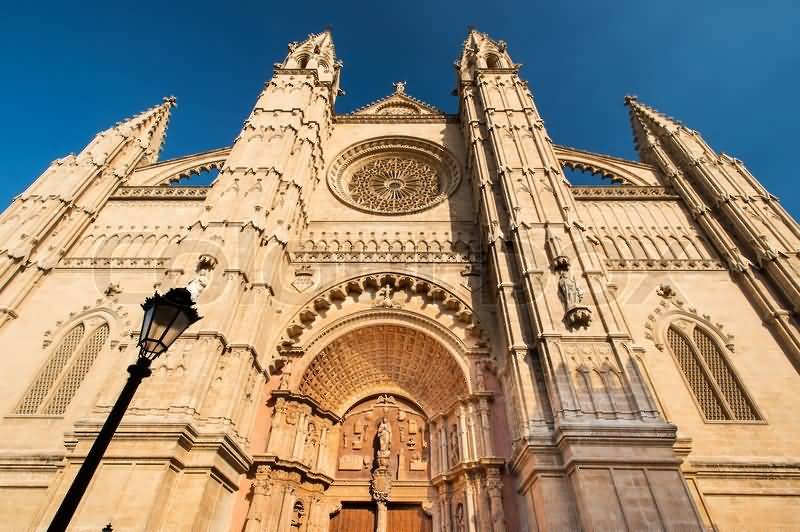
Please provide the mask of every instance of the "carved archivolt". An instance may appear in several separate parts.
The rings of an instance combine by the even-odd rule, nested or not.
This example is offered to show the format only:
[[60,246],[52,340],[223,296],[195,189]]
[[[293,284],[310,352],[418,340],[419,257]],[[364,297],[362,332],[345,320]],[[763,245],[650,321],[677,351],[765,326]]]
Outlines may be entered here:
[[328,171],[328,184],[333,193],[345,203],[359,210],[384,214],[400,214],[414,212],[430,207],[442,201],[454,191],[460,180],[460,169],[454,158],[443,148],[433,143],[416,139],[401,137],[386,137],[360,143],[342,152],[335,160]]
[[314,331],[319,331],[329,324],[358,310],[382,311],[408,309],[443,325],[465,346],[474,347],[485,345],[480,326],[470,307],[451,291],[430,281],[415,276],[388,272],[365,275],[338,283],[328,288],[300,309],[290,321],[278,346],[280,352],[306,348],[314,336]]
[[358,399],[373,393],[379,393],[400,389],[406,396],[415,398],[428,413],[444,412],[455,399],[468,393],[467,381],[462,369],[442,343],[421,331],[396,325],[376,325],[357,329],[329,343],[312,361],[306,370],[299,385],[299,391],[315,400],[325,408],[339,413]]

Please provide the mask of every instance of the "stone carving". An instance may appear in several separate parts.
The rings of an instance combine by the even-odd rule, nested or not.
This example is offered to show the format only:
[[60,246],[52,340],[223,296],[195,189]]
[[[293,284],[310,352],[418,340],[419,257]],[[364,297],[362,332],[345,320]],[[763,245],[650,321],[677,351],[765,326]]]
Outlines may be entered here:
[[484,341],[481,327],[475,322],[472,311],[464,301],[451,292],[428,281],[407,275],[387,274],[377,274],[351,279],[329,288],[300,309],[295,315],[286,329],[286,337],[282,338],[277,346],[278,352],[287,352],[300,342],[301,338],[308,330],[308,325],[320,318],[326,318],[322,311],[335,307],[340,307],[357,302],[365,291],[378,291],[383,283],[391,284],[396,292],[402,292],[407,306],[420,304],[425,305],[436,305],[442,314],[452,316],[456,325],[463,325],[464,342],[480,342]]
[[397,235],[386,232],[354,233],[323,233],[319,236],[314,233],[309,233],[309,238],[299,247],[290,251],[292,261],[297,263],[362,262],[385,262],[466,263],[471,266],[482,261],[483,257],[479,241],[471,238],[470,234],[457,233],[452,235],[410,231],[401,238]]
[[388,157],[369,161],[353,173],[349,183],[349,193],[356,202],[370,210],[385,213],[393,213],[412,212],[428,206],[439,195],[439,179],[436,169],[426,162],[410,158]]
[[313,421],[309,421],[307,429],[306,440],[304,448],[302,462],[309,467],[314,467],[316,464],[316,456],[319,443],[319,433],[315,423]]
[[460,179],[460,169],[451,156],[440,146],[427,142],[402,138],[370,141],[359,144],[340,154],[331,166],[327,183],[340,200],[357,209],[382,214],[398,214],[414,212],[428,208],[442,201],[454,191]]
[[583,294],[573,276],[566,271],[561,271],[559,275],[559,291],[566,307],[565,321],[569,327],[573,327],[588,326],[591,320],[591,312],[587,306],[581,304]]
[[293,506],[291,525],[292,528],[299,530],[303,524],[306,512],[305,503],[301,500],[297,500]]
[[454,525],[455,532],[466,532],[465,517],[464,507],[463,503],[458,503],[456,506],[454,520],[455,521]]
[[454,423],[451,428],[449,435],[449,457],[450,465],[453,466],[459,463],[460,459],[459,444],[457,427]]
[[138,200],[167,198],[173,200],[189,200],[200,201],[204,200],[210,187],[191,187],[185,186],[175,187],[153,186],[134,186],[132,187],[121,187],[117,189],[110,199],[113,200],[125,200],[134,199]]
[[192,301],[197,302],[201,294],[210,281],[209,278],[211,272],[215,267],[217,263],[216,259],[209,255],[201,255],[196,266],[196,275],[189,282],[186,287],[191,295]]
[[559,275],[559,289],[563,299],[568,309],[578,306],[583,298],[583,294],[573,277],[568,272],[561,272]]
[[292,359],[288,359],[286,363],[282,366],[281,371],[281,375],[278,388],[280,390],[288,390],[290,386],[290,382],[292,373],[293,361]]
[[375,306],[385,308],[398,308],[401,306],[398,304],[393,302],[392,297],[393,294],[391,286],[390,287],[388,284],[381,287],[376,294],[376,299]]
[[338,469],[344,471],[361,471],[364,466],[364,458],[360,455],[343,455],[339,457]]
[[302,265],[295,269],[295,277],[291,284],[299,292],[304,292],[315,285],[314,276],[314,272],[310,265]]
[[109,283],[109,284],[104,291],[104,295],[107,297],[114,297],[122,293],[122,290],[119,283]]
[[666,299],[676,296],[676,292],[672,286],[668,284],[661,284],[657,290],[657,295],[658,295]]
[[378,444],[378,451],[379,463],[381,457],[387,456],[390,451],[392,433],[391,432],[391,428],[384,417],[380,423],[377,434]]

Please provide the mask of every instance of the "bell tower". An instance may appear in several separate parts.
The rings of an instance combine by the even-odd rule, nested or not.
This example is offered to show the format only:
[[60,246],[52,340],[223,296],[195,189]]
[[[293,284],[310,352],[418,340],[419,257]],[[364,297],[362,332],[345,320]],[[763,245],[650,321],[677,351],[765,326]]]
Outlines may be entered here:
[[[672,449],[676,429],[662,419],[643,381],[624,316],[595,251],[587,244],[585,231],[553,145],[525,81],[519,77],[519,65],[513,63],[505,43],[471,29],[457,64],[460,113],[469,154],[469,169],[485,235],[490,268],[494,272],[501,329],[507,332],[507,352],[500,371],[507,394],[512,395],[517,409],[511,466],[518,476],[520,488],[533,505],[531,529],[587,529],[647,528],[659,521],[664,528],[702,528]],[[581,377],[603,374],[589,390],[590,396],[602,390],[611,399],[601,416],[581,400]],[[643,500],[641,491],[615,493],[615,486],[630,482],[650,488]]]

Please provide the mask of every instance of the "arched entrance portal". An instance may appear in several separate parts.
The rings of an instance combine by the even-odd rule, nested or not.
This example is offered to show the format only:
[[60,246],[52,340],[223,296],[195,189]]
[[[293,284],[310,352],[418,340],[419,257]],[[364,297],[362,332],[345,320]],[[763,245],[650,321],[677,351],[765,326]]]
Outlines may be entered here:
[[390,319],[385,308],[364,310],[347,328],[333,322],[337,334],[321,333],[328,342],[315,351],[299,353],[288,365],[294,376],[283,379],[281,388],[272,393],[272,421],[266,454],[255,456],[257,467],[246,531],[284,531],[414,532],[427,530],[468,532],[505,530],[500,480],[504,461],[495,455],[493,435],[503,423],[492,423],[493,391],[485,386],[488,352],[460,350],[433,327],[426,327],[424,320]]

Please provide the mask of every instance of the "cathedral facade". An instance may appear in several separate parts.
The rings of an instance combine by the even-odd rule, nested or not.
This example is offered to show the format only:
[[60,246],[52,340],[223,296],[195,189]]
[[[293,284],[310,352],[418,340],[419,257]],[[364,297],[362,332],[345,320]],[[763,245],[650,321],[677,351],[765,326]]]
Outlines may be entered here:
[[[72,521],[73,530],[162,531],[296,532],[489,532],[591,530],[796,530],[800,496],[800,328],[800,227],[739,160],[714,151],[699,134],[631,97],[626,98],[640,163],[570,148],[553,142],[505,43],[471,29],[456,64],[458,114],[447,114],[409,95],[401,81],[387,97],[345,115],[334,112],[342,69],[328,30],[291,44],[230,147],[160,162],[172,98],[99,134],[82,152],[56,161],[0,216],[0,341],[5,348],[4,384],[0,389],[0,530],[45,530],[127,378],[125,368],[136,359],[142,301],[155,290],[191,285],[202,317],[154,364],[130,407]],[[609,186],[574,186],[564,169],[580,170],[610,179]],[[206,170],[220,171],[211,186],[181,186],[181,179]]]

